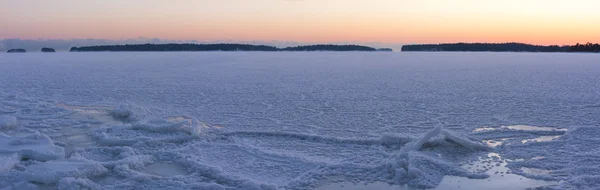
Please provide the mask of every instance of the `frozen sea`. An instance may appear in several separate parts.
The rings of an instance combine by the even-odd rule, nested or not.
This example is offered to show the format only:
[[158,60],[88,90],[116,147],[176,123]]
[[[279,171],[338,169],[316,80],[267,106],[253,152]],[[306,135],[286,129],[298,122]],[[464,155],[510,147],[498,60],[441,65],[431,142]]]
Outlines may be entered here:
[[209,52],[153,53],[130,52],[126,53],[54,53],[0,54],[0,189],[337,189],[521,189],[534,188],[557,189],[596,189],[600,184],[600,55],[571,53],[450,53],[334,52]]

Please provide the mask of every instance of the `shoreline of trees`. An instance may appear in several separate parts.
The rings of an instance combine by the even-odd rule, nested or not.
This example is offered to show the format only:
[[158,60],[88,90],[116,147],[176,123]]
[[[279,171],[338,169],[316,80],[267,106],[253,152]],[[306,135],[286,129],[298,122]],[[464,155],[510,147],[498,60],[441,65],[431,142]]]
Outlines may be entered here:
[[132,45],[110,45],[94,46],[72,47],[69,52],[86,52],[109,51],[113,52],[124,51],[377,51],[377,49],[368,46],[352,45],[334,45],[328,44],[316,45],[298,46],[294,47],[278,48],[273,46],[261,45],[239,44],[136,44]]
[[490,52],[596,52],[600,52],[600,44],[595,44],[591,43],[571,45],[560,46],[556,45],[545,46],[520,43],[446,43],[442,44],[422,44],[406,45],[402,46],[401,51],[424,51],[428,52],[443,51],[451,51],[449,52],[458,51],[483,52],[483,51]]
[[[104,45],[92,46],[72,47],[69,52],[99,52],[103,51],[114,52],[153,52],[176,51],[266,51],[270,52],[283,51],[394,51],[389,48],[381,48],[377,49],[372,47],[357,45],[338,45],[328,44],[310,45],[280,48],[274,46],[262,45],[238,44],[134,44],[132,45],[129,44],[125,45]],[[402,46],[401,51],[406,52],[416,51],[423,52],[593,52],[597,53],[600,52],[600,44],[596,43],[591,43],[559,46],[555,45],[544,46],[512,42],[514,43],[454,43],[432,44],[420,44],[406,45]],[[26,52],[24,49],[10,49],[7,53]],[[55,52],[54,49],[45,47],[40,51],[45,52]]]

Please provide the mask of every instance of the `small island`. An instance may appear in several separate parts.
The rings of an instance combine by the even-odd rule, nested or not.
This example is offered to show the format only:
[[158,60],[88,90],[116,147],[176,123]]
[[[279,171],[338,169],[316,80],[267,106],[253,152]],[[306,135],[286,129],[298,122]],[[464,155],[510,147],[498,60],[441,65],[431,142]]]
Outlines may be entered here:
[[280,49],[278,50],[282,51],[376,51],[376,49],[371,47],[355,45],[308,45],[306,46],[289,47]]
[[24,49],[10,49],[6,52],[9,53],[26,53],[26,50]]
[[109,51],[113,52],[126,51],[140,51],[144,52],[149,51],[274,51],[347,51],[377,51],[377,49],[371,47],[356,45],[333,45],[329,44],[300,46],[293,47],[279,48],[273,46],[261,45],[239,44],[136,44],[132,45],[112,45],[94,46],[72,47],[69,52],[94,52]]
[[566,46],[551,45],[547,46],[539,45],[535,45],[520,43],[447,43],[443,44],[424,44],[406,45],[402,46],[401,51],[423,51],[428,52],[447,51],[452,52],[456,51],[475,52],[600,52],[600,44],[594,44],[590,43],[584,44],[578,44],[570,46],[566,45]]
[[41,49],[41,52],[56,52],[53,48],[49,48],[45,47]]

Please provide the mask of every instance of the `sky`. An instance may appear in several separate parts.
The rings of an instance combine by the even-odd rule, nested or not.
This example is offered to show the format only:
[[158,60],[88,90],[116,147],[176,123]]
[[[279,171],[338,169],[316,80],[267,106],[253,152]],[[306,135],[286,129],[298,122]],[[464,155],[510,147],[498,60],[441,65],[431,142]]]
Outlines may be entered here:
[[596,0],[409,0],[104,0],[100,1],[82,0],[0,0],[0,39],[108,39],[113,40],[137,38],[141,37],[174,40],[221,41],[289,41],[305,43],[316,43],[343,42],[412,44],[417,43],[481,42],[520,42],[547,45],[555,44],[560,45],[600,41],[600,1]]

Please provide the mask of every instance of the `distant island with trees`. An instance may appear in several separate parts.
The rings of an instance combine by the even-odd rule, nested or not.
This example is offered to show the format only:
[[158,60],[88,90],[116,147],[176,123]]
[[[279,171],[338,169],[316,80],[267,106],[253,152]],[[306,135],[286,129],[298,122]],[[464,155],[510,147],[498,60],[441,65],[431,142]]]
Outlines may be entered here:
[[421,51],[430,52],[447,51],[454,52],[458,51],[481,52],[551,52],[600,52],[600,44],[594,44],[590,43],[582,44],[578,44],[570,46],[569,45],[563,46],[553,45],[547,46],[535,45],[520,43],[445,43],[443,44],[424,44],[406,45],[402,46],[401,51]]
[[[280,48],[274,46],[262,45],[240,44],[229,44],[225,43],[215,44],[180,44],[172,43],[170,44],[138,44],[116,45],[104,45],[92,46],[72,47],[69,52],[101,52],[105,51],[114,52],[149,52],[172,51],[265,51],[269,52],[288,51],[389,51],[394,51],[389,48],[381,48],[377,49],[372,47],[357,45],[337,45],[329,44],[309,45]],[[406,45],[402,46],[401,51],[406,52],[503,52],[594,52],[596,53],[600,52],[600,44],[596,43],[591,43],[559,46],[555,45],[544,46],[542,45],[534,45],[522,43],[444,43],[442,44],[420,44]],[[25,53],[26,49],[9,49],[7,53]],[[55,49],[45,47],[40,51],[45,52],[55,52]]]
[[392,49],[376,49],[368,46],[352,45],[330,45],[332,44],[314,45],[298,46],[294,47],[278,48],[273,46],[261,45],[239,44],[136,44],[132,45],[110,45],[94,46],[72,47],[69,52],[87,52],[110,51],[114,52],[123,51],[388,51]]
[[41,49],[41,52],[56,52],[55,49],[51,48],[49,48],[45,47]]
[[10,49],[6,52],[9,53],[26,53],[26,50],[24,49]]

